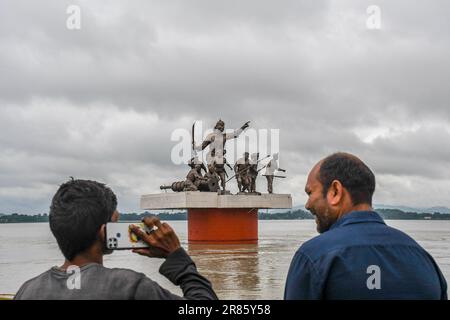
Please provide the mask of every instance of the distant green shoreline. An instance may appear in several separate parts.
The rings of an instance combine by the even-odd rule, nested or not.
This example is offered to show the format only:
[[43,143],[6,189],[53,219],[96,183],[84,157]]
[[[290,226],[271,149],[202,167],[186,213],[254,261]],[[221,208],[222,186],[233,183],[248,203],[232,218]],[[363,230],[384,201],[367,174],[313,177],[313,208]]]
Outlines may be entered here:
[[[391,220],[450,220],[450,214],[442,214],[438,212],[432,214],[429,213],[406,212],[396,209],[378,209],[377,211],[384,219]],[[258,216],[259,220],[298,220],[313,219],[313,216],[309,213],[302,210],[296,210],[292,211],[273,213],[258,212]],[[48,214],[28,215],[13,213],[15,214],[0,215],[0,223],[4,224],[11,223],[31,223],[48,222]],[[187,212],[177,212],[175,213],[164,213],[156,214],[161,220],[170,221],[178,220],[179,221],[187,220]],[[145,216],[150,215],[149,211],[142,213],[121,213],[120,217],[120,221],[140,221]]]

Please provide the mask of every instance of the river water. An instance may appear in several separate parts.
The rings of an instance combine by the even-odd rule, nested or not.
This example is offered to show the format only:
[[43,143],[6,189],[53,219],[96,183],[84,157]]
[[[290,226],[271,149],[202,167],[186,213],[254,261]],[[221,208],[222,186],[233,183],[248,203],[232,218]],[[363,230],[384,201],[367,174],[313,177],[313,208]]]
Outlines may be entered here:
[[[173,221],[169,222],[178,234],[183,246],[195,261],[200,272],[212,281],[215,290],[221,299],[282,299],[285,281],[291,259],[298,247],[305,241],[317,235],[314,220],[267,220],[259,222],[259,242],[255,245],[193,245],[187,243],[187,221]],[[14,294],[23,282],[47,270],[54,265],[62,265],[63,258],[51,233],[47,223],[0,224],[0,294]],[[450,280],[450,221],[388,220],[387,224],[406,232],[422,245],[436,260],[446,278]],[[127,251],[119,251],[105,257],[104,262],[106,267],[115,267],[128,268],[145,274],[174,293],[181,294],[181,290],[158,273],[158,269],[163,260],[139,256]]]

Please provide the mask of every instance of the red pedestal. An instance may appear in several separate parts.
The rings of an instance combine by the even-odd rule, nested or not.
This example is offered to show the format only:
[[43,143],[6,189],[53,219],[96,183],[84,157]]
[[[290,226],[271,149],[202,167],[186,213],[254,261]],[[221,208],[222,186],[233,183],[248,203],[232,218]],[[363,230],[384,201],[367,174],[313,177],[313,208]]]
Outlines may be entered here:
[[197,208],[193,209],[188,209],[188,241],[192,243],[257,243],[258,239],[258,209],[240,208]]

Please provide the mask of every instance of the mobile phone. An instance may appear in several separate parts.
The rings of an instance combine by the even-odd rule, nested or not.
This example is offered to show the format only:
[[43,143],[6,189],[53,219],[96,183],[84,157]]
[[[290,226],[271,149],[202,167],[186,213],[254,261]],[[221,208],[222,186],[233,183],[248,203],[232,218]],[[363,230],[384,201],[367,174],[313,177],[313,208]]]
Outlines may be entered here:
[[113,250],[126,250],[132,249],[145,248],[149,247],[149,245],[137,237],[130,229],[130,225],[135,225],[148,234],[149,234],[154,230],[150,230],[144,223],[117,222],[116,222],[106,223],[106,248]]

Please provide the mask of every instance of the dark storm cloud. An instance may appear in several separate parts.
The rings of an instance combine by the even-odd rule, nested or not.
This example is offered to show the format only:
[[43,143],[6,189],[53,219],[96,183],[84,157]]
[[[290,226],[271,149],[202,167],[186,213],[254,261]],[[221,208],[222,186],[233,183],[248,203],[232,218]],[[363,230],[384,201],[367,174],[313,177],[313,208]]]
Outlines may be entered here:
[[[169,163],[172,146],[171,133],[178,128],[190,129],[193,120],[202,119],[205,126],[212,126],[218,118],[224,119],[228,128],[236,128],[249,119],[255,128],[280,129],[281,165],[289,169],[289,179],[283,181],[286,192],[292,192],[297,203],[305,200],[302,190],[308,171],[319,159],[334,151],[350,151],[362,157],[375,171],[378,178],[377,201],[428,206],[450,204],[443,194],[434,190],[450,190],[450,131],[450,110],[448,92],[450,81],[450,4],[446,1],[425,2],[421,1],[238,1],[42,1],[38,2],[0,0],[0,149],[0,211],[47,211],[49,198],[56,187],[70,175],[103,180],[119,191],[124,209],[137,209],[139,194],[157,191],[159,185],[184,176],[186,168]],[[77,3],[81,9],[81,30],[71,31],[66,28],[66,7]],[[373,4],[381,6],[382,29],[374,31],[366,29],[367,7]]]

